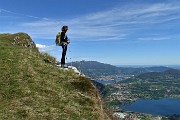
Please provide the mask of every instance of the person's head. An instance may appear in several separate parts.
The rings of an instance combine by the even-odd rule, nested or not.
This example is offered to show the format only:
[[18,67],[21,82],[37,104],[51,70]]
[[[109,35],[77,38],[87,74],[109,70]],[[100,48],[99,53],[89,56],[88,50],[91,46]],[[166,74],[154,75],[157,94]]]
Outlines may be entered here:
[[68,26],[63,26],[61,30],[66,32],[68,30]]

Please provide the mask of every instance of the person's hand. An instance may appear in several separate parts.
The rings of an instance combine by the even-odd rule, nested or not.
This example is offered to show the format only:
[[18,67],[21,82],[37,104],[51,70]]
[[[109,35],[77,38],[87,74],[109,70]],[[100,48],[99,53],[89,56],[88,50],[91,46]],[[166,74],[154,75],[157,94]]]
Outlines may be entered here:
[[70,43],[70,39],[68,39],[67,41],[68,45]]

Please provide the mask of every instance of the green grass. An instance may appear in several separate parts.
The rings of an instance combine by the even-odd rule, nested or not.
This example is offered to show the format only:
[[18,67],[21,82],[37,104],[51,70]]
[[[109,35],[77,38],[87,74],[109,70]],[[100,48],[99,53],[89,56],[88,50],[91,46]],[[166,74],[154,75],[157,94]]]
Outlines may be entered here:
[[46,54],[41,54],[35,49],[26,48],[18,45],[12,45],[11,41],[14,36],[7,34],[0,34],[0,97],[0,119],[13,120],[11,119],[22,120],[79,120],[98,120],[109,119],[103,111],[101,106],[102,104],[97,93],[96,89],[88,78],[82,77],[76,74],[70,70],[62,70],[44,60],[54,60],[56,59]]

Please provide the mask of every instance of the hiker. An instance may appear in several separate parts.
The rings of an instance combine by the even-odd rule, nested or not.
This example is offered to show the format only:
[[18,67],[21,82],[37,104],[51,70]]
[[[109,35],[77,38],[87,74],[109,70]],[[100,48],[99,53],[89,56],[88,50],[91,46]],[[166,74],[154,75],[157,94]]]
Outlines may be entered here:
[[70,42],[70,41],[67,36],[66,33],[68,29],[68,26],[63,26],[61,30],[62,31],[61,34],[60,38],[61,40],[62,52],[61,63],[61,67],[66,68],[69,66],[65,65],[65,59],[66,55],[67,47]]

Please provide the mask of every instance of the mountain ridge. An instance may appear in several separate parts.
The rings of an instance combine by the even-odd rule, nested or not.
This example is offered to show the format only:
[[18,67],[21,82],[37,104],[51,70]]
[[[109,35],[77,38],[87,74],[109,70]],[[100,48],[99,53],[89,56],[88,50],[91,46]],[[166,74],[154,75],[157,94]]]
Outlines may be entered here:
[[119,67],[108,64],[101,63],[96,61],[75,61],[77,62],[68,63],[70,66],[71,64],[76,67],[82,72],[86,75],[93,79],[95,79],[99,77],[100,76],[117,75],[117,74],[126,75],[133,75],[137,76],[144,73],[153,72],[161,72],[165,71],[169,69],[171,69],[171,68],[163,66],[159,66],[145,67],[136,67],[138,68],[130,67]]

